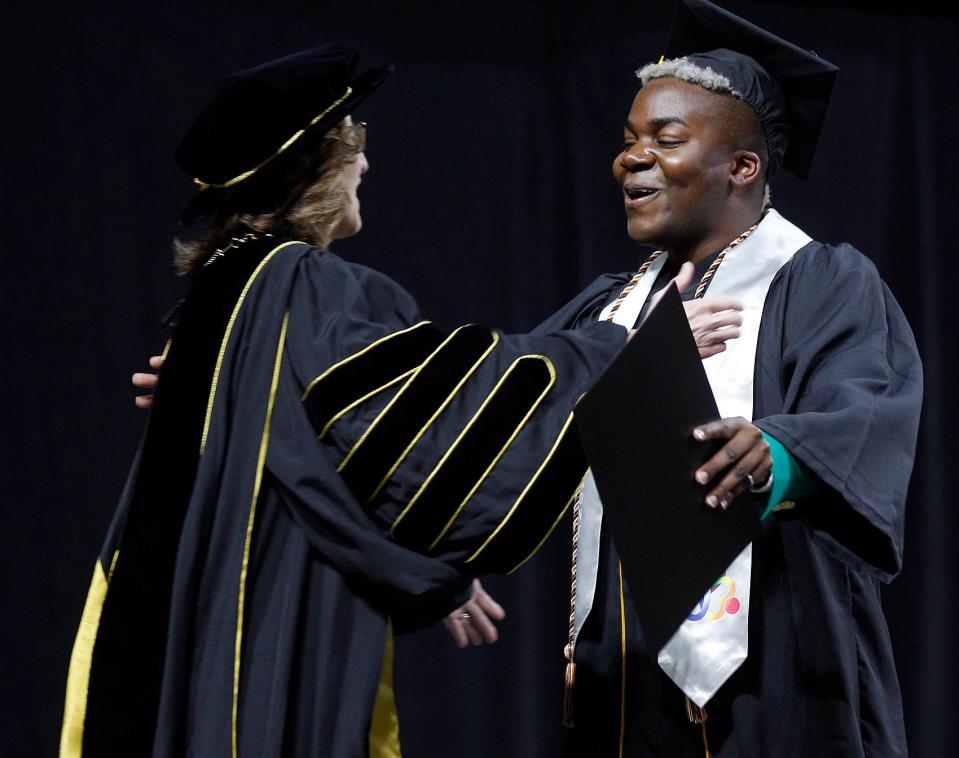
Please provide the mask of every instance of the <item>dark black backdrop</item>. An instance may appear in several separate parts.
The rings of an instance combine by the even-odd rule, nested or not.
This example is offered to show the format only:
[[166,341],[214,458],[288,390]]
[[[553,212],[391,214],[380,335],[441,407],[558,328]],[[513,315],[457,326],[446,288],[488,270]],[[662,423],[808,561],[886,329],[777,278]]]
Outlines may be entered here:
[[[515,330],[529,328],[599,272],[632,268],[639,254],[626,237],[619,198],[608,173],[640,64],[658,55],[670,11],[670,0],[630,3],[496,3],[471,11],[404,3],[328,8],[326,3],[182,3],[177,5],[81,3],[23,11],[5,21],[2,121],[3,153],[2,297],[3,509],[0,756],[37,756],[54,754],[69,652],[92,564],[145,417],[131,403],[128,375],[163,344],[159,319],[183,287],[171,274],[167,245],[176,214],[192,190],[169,159],[190,117],[225,73],[321,41],[340,38],[360,45],[370,63],[393,60],[398,72],[360,114],[370,123],[370,172],[361,190],[366,229],[335,250],[393,275],[417,296],[428,313],[450,323],[473,319]],[[955,202],[958,22],[934,4],[891,7],[730,1],[729,6],[833,60],[843,68],[812,178],[806,186],[785,176],[773,186],[776,206],[820,240],[853,242],[872,258],[899,298],[917,334],[926,368],[926,405],[907,527],[905,571],[885,595],[904,692],[911,748],[916,756],[945,756],[957,691],[956,608],[951,583],[959,571],[954,491],[959,481],[948,451],[956,416],[956,348],[951,311],[959,267],[947,225]],[[408,758],[557,755],[566,607],[567,531],[563,529],[536,560],[515,578],[488,582],[509,610],[501,644],[491,649],[456,651],[440,629],[423,632],[400,641],[397,684]]]

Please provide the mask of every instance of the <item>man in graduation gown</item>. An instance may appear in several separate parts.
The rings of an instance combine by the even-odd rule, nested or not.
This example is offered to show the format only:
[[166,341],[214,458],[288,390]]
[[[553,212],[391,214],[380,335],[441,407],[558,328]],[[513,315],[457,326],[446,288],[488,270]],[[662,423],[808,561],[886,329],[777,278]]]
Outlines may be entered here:
[[[575,579],[568,650],[568,756],[901,756],[906,754],[900,695],[879,589],[901,570],[903,511],[918,427],[922,378],[915,342],[901,310],[871,262],[849,245],[816,242],[768,206],[768,178],[782,166],[805,179],[813,155],[836,67],[703,0],[680,0],[665,56],[637,73],[643,84],[631,106],[622,151],[612,167],[622,187],[630,236],[665,252],[653,254],[638,272],[602,277],[541,328],[586,327],[604,319],[631,326],[641,317],[650,298],[682,264],[696,268],[682,298],[735,296],[743,305],[742,335],[703,363],[724,420],[704,425],[694,436],[703,440],[725,439],[722,449],[697,471],[707,507],[737,508],[735,496],[750,486],[764,509],[760,534],[750,548],[748,641],[746,660],[725,680],[705,692],[669,664],[679,638],[679,656],[710,652],[688,645],[683,649],[680,633],[661,651],[646,649],[594,483],[587,478],[576,516]],[[723,593],[709,593],[684,625],[715,623]],[[707,680],[726,664],[714,658],[703,671]],[[628,550],[629,535],[614,536]],[[655,398],[630,398],[630,402],[656,402]]]

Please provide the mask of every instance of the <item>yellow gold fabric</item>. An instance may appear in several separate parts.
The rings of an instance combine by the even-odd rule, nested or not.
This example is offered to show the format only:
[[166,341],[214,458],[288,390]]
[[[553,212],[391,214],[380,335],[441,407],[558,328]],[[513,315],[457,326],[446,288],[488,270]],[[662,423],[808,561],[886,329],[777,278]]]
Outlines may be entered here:
[[[99,560],[97,560],[82,614],[71,657],[68,675],[60,744],[60,758],[81,758],[89,681],[93,652],[103,605],[105,601],[108,585],[108,576]],[[109,571],[110,577],[116,562],[118,552],[113,557]]]
[[393,637],[391,621],[387,627],[387,639],[380,680],[372,718],[369,736],[369,758],[401,758],[398,716],[396,709],[393,686]]
[[621,561],[618,566],[619,591],[620,609],[621,631],[621,684],[619,754],[619,758],[623,758],[624,750],[625,728],[625,708],[626,686],[626,663],[627,643],[625,605]]

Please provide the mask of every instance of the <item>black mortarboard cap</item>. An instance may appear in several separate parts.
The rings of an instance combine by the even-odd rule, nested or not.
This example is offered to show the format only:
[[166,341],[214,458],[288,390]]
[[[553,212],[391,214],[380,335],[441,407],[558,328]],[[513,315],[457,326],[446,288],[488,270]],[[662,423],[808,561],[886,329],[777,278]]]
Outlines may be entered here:
[[807,178],[816,148],[834,81],[839,69],[814,53],[803,49],[749,22],[706,0],[679,0],[665,50],[666,59],[683,57],[702,67],[707,67],[728,78],[732,86],[755,111],[765,132],[772,172],[782,164],[799,178]]
[[707,507],[704,502],[707,488],[694,481],[695,470],[722,447],[722,441],[698,442],[691,436],[694,427],[720,417],[676,288],[671,287],[640,329],[577,407],[576,421],[603,505],[603,519],[617,549],[649,652],[654,659],[706,591],[756,535],[760,518],[749,492],[738,496],[727,511]]
[[[275,165],[309,144],[315,135],[321,135],[341,120],[383,82],[393,68],[386,65],[355,75],[359,52],[349,45],[328,44],[298,52],[231,75],[220,87],[189,128],[175,154],[176,163],[205,191],[200,194],[221,196],[234,187],[258,181],[266,168],[274,169]],[[217,204],[211,197],[194,202],[184,215],[191,216]]]

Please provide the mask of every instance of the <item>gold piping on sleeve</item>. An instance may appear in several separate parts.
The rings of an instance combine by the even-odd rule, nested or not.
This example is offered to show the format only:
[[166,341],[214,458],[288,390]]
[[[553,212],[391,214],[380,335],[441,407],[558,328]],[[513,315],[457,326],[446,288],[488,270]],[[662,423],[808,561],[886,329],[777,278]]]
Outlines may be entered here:
[[115,550],[109,571],[105,573],[101,561],[97,559],[74,644],[69,665],[59,751],[60,758],[80,758],[82,754],[83,738],[93,652],[109,583],[120,551]]
[[119,549],[115,550],[111,559],[111,563],[108,571],[106,580],[107,580],[108,585],[112,579],[113,574],[116,566],[119,554]]
[[269,442],[270,429],[287,330],[289,310],[284,316],[279,336],[263,429],[261,437],[251,503],[246,532],[239,581],[234,657],[231,740],[233,758],[237,758],[238,746],[238,709],[245,597],[250,552],[257,504]]
[[520,361],[532,358],[538,358],[546,362],[550,375],[550,382],[546,389],[537,399],[520,424],[499,452],[492,463],[484,472],[475,485],[457,508],[456,512],[430,547],[431,550],[449,528],[453,521],[501,457],[532,413],[555,382],[555,371],[549,359],[543,356],[524,355],[514,361],[505,372],[449,448],[424,481],[411,500],[394,521],[389,531],[392,534],[415,504],[454,451],[467,434]]
[[[491,332],[493,338],[489,346],[466,372],[453,389],[414,437],[381,480],[368,500],[372,500],[376,497],[429,428],[450,403],[466,382],[495,348],[501,337],[495,332]],[[396,394],[402,393],[406,386]],[[410,381],[414,380],[415,376]]]
[[431,323],[429,320],[423,320],[409,327],[387,335],[376,340],[357,352],[341,360],[324,371],[314,379],[310,383],[306,388],[300,400],[305,401],[315,386],[329,375],[341,367],[351,362],[384,343],[400,335],[413,331]]
[[586,476],[585,474],[573,494],[566,503],[564,507],[546,533],[533,550],[521,561],[506,573],[510,575],[517,571],[531,559],[532,559],[549,538],[555,529],[566,515],[574,501],[579,495]]
[[[336,471],[341,472],[346,466],[371,433],[399,399],[416,379],[419,374],[447,345],[461,330],[466,329],[465,325],[454,330],[427,358],[417,369],[358,439],[339,465]],[[493,340],[490,346],[467,372],[451,393],[437,412],[433,415],[407,448],[378,487],[370,499],[378,493],[382,486],[419,438],[437,416],[445,407],[476,368],[488,355],[499,341],[499,335],[493,331]]]
[[201,191],[211,188],[220,189],[227,188],[236,184],[252,175],[281,154],[293,144],[311,127],[347,99],[352,92],[352,87],[347,87],[346,92],[338,99],[322,112],[311,120],[309,124],[295,133],[270,156],[251,169],[222,183],[205,182],[197,177],[192,180],[198,186]]
[[624,752],[625,728],[625,707],[626,685],[626,626],[625,607],[622,572],[622,564],[618,561],[619,589],[621,628],[621,693],[620,724],[619,747],[619,758],[623,758]]
[[221,344],[214,370],[213,377],[206,410],[204,425],[201,438],[200,455],[204,453],[210,425],[212,413],[221,367],[235,321],[251,286],[261,271],[274,255],[286,247],[293,245],[305,244],[298,241],[289,241],[278,246],[265,256],[252,273],[245,284],[230,316]]
[[[427,549],[433,550],[447,533],[461,512],[494,468],[544,399],[554,384],[556,377],[556,372],[551,362],[547,357],[539,355],[526,355],[515,360],[485,400],[480,408],[457,438],[453,445],[430,475],[430,480],[433,475],[443,464],[452,451],[459,443],[509,375],[522,360],[531,359],[543,361],[547,367],[550,377],[548,384],[532,404],[529,409],[491,462],[458,506],[453,514]],[[429,478],[414,497],[414,502],[429,482]],[[403,514],[413,505],[412,501]]]
[[326,435],[336,422],[350,411],[397,383],[408,378],[417,368],[413,368],[375,389],[351,403],[333,416],[319,433],[318,438],[322,439]]
[[571,411],[560,432],[557,436],[549,452],[511,507],[501,522],[482,544],[464,563],[470,563],[479,556],[505,526],[515,512],[552,458],[560,444],[573,419],[573,415]]
[[172,345],[172,337],[166,340],[164,347],[161,354],[161,359],[165,361],[169,353],[170,349]]

